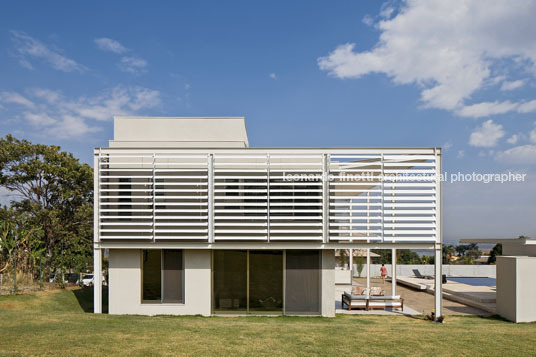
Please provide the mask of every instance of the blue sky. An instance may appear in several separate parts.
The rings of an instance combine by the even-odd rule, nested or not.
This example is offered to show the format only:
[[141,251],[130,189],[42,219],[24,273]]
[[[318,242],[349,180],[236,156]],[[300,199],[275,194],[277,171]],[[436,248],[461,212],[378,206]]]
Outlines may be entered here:
[[485,2],[422,0],[409,2],[391,1],[286,1],[254,2],[250,1],[142,2],[31,2],[21,1],[4,4],[0,17],[0,135],[10,134],[36,142],[59,145],[89,163],[94,146],[106,146],[113,135],[112,115],[197,116],[245,116],[252,146],[328,146],[341,147],[380,146],[443,146],[445,171],[453,172],[501,173],[511,171],[527,174],[525,182],[444,184],[445,239],[453,241],[463,237],[514,237],[522,234],[535,236],[536,196],[536,46],[534,42],[536,6],[532,1],[519,0],[514,8],[508,1]]

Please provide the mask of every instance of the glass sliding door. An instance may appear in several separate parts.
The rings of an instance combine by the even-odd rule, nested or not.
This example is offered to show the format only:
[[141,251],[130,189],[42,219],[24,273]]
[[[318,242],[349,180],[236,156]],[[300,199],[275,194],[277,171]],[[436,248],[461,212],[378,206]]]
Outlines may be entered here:
[[184,283],[183,254],[183,250],[169,250],[142,250],[142,303],[184,303]]
[[320,264],[320,251],[316,250],[286,250],[286,258],[285,301],[285,313],[297,315],[301,314],[306,315],[315,315],[320,314],[320,289],[321,285]]
[[213,261],[213,308],[215,313],[247,313],[247,251],[229,250],[214,250]]
[[142,283],[142,300],[146,302],[160,302],[162,289],[161,280],[161,250],[143,250]]
[[283,251],[249,251],[249,312],[253,314],[268,313],[282,313],[283,305]]
[[182,251],[180,250],[163,250],[163,269],[162,273],[163,289],[163,303],[183,303],[184,301],[183,291],[184,291]]

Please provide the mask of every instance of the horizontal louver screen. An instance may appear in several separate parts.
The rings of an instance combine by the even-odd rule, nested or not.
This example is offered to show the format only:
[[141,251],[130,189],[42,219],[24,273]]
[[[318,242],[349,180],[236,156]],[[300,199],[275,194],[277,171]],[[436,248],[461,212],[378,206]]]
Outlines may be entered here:
[[95,173],[98,189],[98,237],[103,240],[190,241],[194,242],[249,241],[269,242],[273,241],[368,242],[439,242],[438,221],[439,193],[439,158],[432,149],[405,149],[375,152],[371,149],[327,150],[304,149],[267,151],[251,149],[221,150],[127,150],[101,149],[96,160],[98,169]]

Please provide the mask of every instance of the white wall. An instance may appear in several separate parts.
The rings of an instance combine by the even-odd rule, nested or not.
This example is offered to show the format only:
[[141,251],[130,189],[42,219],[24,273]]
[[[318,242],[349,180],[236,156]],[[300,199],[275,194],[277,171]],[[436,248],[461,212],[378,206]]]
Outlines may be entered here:
[[[444,264],[442,268],[442,273],[454,277],[487,277],[496,278],[496,265],[448,265]],[[434,274],[434,265],[421,265],[397,264],[397,276],[414,276],[413,269],[418,269],[421,274],[433,276]],[[371,277],[379,277],[381,264],[371,264]],[[390,264],[385,264],[388,272],[388,276],[391,276],[392,269]],[[360,277],[366,277],[366,266],[365,264]],[[358,277],[356,265],[354,263],[354,276]]]
[[152,315],[164,314],[175,315],[197,315],[210,316],[211,312],[211,250],[184,250],[184,293],[185,299],[184,304],[141,304],[141,251],[137,249],[110,249],[109,254],[109,314],[129,314]]
[[499,315],[511,321],[518,322],[531,322],[536,321],[536,287],[534,275],[536,271],[536,257],[510,256],[501,256],[497,258],[497,287],[496,308]]
[[335,250],[322,250],[321,290],[322,291],[321,300],[321,312],[322,316],[327,317],[335,317]]

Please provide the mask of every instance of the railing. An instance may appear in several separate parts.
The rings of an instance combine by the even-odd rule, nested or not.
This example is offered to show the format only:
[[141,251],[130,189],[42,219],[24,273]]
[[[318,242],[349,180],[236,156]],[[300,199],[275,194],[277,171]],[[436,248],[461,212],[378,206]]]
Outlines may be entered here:
[[98,230],[97,240],[150,240],[155,241],[178,240],[210,242],[236,241],[413,242],[439,242],[440,212],[440,152],[435,149],[222,149],[215,150],[182,149],[124,149],[107,148],[96,150],[95,169]]

